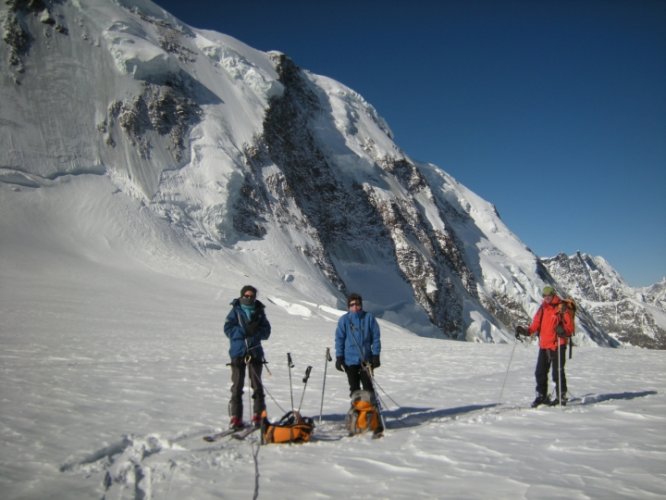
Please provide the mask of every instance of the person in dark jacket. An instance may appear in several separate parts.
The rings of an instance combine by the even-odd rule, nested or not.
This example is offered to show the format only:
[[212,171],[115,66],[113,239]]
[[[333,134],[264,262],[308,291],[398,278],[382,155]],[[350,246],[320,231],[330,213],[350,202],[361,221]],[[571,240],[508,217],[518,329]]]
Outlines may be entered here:
[[[564,369],[568,339],[573,334],[574,326],[571,316],[562,312],[562,301],[551,286],[545,286],[543,290],[543,301],[529,326],[517,326],[516,333],[529,336],[539,333],[539,351],[535,373],[536,383],[536,398],[532,404],[532,408],[541,405],[566,404],[567,383]],[[552,379],[556,386],[555,400],[551,401],[548,392],[548,373],[552,366]]]
[[253,408],[252,425],[260,425],[265,408],[265,398],[261,376],[264,360],[264,354],[261,341],[269,338],[271,331],[271,326],[265,314],[265,307],[257,298],[257,288],[247,285],[242,288],[240,297],[231,301],[232,308],[226,318],[223,331],[230,341],[229,353],[231,360],[231,398],[229,403],[230,427],[235,428],[243,428],[243,404],[242,400],[246,366],[252,390]]
[[349,311],[339,318],[335,335],[336,363],[336,370],[344,371],[347,375],[351,395],[362,386],[364,390],[374,392],[371,376],[367,368],[374,370],[380,366],[380,355],[381,347],[379,326],[375,318],[371,313],[364,311],[362,298],[359,294],[353,293],[348,297],[347,302]]

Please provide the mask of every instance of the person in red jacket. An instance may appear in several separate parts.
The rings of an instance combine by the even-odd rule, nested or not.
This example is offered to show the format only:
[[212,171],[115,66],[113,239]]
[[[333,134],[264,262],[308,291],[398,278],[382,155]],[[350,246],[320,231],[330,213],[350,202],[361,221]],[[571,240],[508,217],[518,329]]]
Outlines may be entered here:
[[[536,398],[532,404],[532,408],[543,404],[550,405],[566,405],[566,397],[567,387],[564,367],[565,365],[566,346],[574,330],[574,326],[571,316],[564,311],[562,300],[551,286],[545,286],[543,290],[543,301],[529,326],[520,326],[516,327],[516,333],[529,336],[539,334],[539,351],[535,373],[536,381]],[[548,373],[552,366],[552,378],[556,386],[555,399],[551,401],[548,392]]]

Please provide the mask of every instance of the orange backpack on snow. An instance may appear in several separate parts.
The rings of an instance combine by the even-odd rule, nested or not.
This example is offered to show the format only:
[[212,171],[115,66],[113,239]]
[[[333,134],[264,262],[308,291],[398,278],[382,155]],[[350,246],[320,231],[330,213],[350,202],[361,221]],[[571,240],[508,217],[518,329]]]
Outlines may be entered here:
[[346,416],[346,424],[349,435],[359,434],[367,431],[380,432],[381,426],[380,416],[375,401],[375,395],[369,391],[363,390],[358,390],[353,392],[351,399],[351,407]]
[[283,416],[279,422],[272,424],[266,421],[262,430],[262,441],[264,444],[275,443],[301,443],[310,441],[311,435],[314,429],[314,423],[312,419],[308,417],[302,417],[298,411],[290,411]]

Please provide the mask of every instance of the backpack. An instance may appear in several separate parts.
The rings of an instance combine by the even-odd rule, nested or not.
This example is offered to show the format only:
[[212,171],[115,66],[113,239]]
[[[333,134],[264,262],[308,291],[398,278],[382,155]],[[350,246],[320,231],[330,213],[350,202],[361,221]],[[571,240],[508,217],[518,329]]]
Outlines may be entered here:
[[[575,316],[577,309],[576,302],[572,299],[569,298],[565,299],[561,299],[559,306],[558,316],[560,317],[560,323],[564,315],[568,314],[574,327],[574,332],[570,335],[559,335],[568,337],[573,336],[575,332]],[[563,332],[562,327],[559,323],[557,327],[558,331],[558,335]]]
[[558,315],[560,318],[560,323],[564,315],[568,314],[571,320],[574,330],[570,336],[564,333],[563,327],[559,323],[556,327],[556,330],[559,336],[566,337],[569,341],[569,358],[571,359],[572,355],[573,341],[574,340],[570,338],[575,334],[575,317],[577,309],[577,306],[574,300],[570,298],[562,298],[559,307]]
[[368,431],[372,431],[375,433],[380,432],[382,427],[379,412],[376,405],[374,393],[364,390],[357,390],[352,393],[351,402],[351,407],[346,416],[346,426],[350,436]]
[[312,419],[308,417],[302,417],[298,411],[290,411],[283,416],[279,422],[272,424],[266,421],[262,430],[262,442],[265,444],[276,443],[301,443],[310,441],[311,435],[314,429],[314,423]]

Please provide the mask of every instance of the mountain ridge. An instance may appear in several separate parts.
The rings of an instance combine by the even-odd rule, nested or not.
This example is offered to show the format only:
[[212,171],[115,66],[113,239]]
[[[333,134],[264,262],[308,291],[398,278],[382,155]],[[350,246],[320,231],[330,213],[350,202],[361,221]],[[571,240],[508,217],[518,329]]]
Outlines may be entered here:
[[620,342],[647,348],[666,349],[666,330],[663,323],[664,307],[664,294],[666,279],[649,287],[638,289],[628,286],[621,277],[603,257],[594,257],[584,253],[579,252],[570,256],[562,254],[543,260],[550,272],[557,282],[591,314],[595,317],[604,330]]
[[[395,143],[389,126],[362,96],[336,81],[304,70],[282,52],[260,52],[228,36],[188,27],[149,1],[120,1],[80,0],[76,2],[8,2],[1,12],[4,31],[1,56],[11,71],[3,78],[2,101],[19,103],[3,109],[0,162],[0,181],[19,188],[36,190],[63,175],[107,176],[123,195],[133,197],[206,256],[253,250],[280,266],[279,259],[288,256],[287,269],[302,265],[313,275],[298,280],[289,270],[278,273],[306,295],[320,282],[323,297],[340,302],[348,291],[362,291],[379,315],[407,326],[420,335],[488,342],[511,342],[513,325],[529,320],[539,303],[543,284],[557,284],[550,269],[507,228],[494,208],[435,165],[413,162]],[[583,311],[579,324],[581,342],[616,346],[619,342]],[[30,119],[19,124],[27,109]]]

